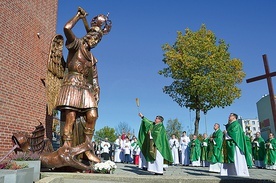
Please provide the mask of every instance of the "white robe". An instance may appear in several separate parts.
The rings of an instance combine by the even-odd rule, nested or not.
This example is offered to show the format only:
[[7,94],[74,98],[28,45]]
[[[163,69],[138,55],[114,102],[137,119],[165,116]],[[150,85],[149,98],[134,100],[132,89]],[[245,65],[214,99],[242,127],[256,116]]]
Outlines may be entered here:
[[124,142],[120,139],[115,139],[117,140],[113,143],[116,145],[114,152],[115,150],[114,155],[114,162],[122,162],[122,158],[121,160],[122,156],[122,152],[123,154],[121,147],[122,149],[122,142]]
[[179,163],[179,154],[178,150],[179,146],[179,143],[177,139],[170,139],[169,141],[170,147],[172,152],[173,162],[174,165],[178,165]]
[[103,141],[101,144],[102,152],[103,153],[109,153],[110,143],[108,142]]
[[[245,156],[240,150],[238,147],[239,146],[235,146],[234,159],[234,163],[223,163],[221,167],[220,175],[223,176],[234,176],[232,175],[241,176],[249,176],[249,173]],[[231,139],[231,138],[227,133],[225,136],[226,139]]]
[[156,153],[156,157],[155,161],[151,162],[148,162],[148,171],[155,173],[158,173],[163,174],[164,159],[160,152],[157,149]]
[[194,166],[201,166],[201,161],[200,163],[201,159],[200,161],[200,156],[199,156],[197,161],[191,161],[191,165]]
[[148,164],[143,154],[142,155],[142,151],[140,151],[139,160],[139,166],[137,166],[141,169],[145,169],[143,168],[147,169],[148,168]]
[[185,136],[182,136],[180,140],[181,152],[181,158],[182,162],[180,162],[184,165],[189,165],[190,161],[189,156],[189,150],[188,145],[190,141],[189,137]]
[[130,154],[131,150],[131,144],[128,140],[128,142],[125,142],[123,148],[125,156],[126,154]]
[[210,163],[209,167],[209,171],[212,172],[220,173],[221,169],[222,163]]

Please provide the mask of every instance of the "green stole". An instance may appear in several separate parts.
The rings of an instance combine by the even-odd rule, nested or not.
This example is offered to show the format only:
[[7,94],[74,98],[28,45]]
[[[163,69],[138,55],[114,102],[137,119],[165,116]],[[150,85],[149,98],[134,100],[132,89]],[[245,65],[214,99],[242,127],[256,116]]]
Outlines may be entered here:
[[189,144],[190,150],[190,160],[193,161],[198,161],[199,157],[200,159],[201,151],[200,144],[201,144],[199,140],[197,139],[193,140],[195,139],[192,139]]
[[[253,153],[255,161],[256,160],[263,161],[265,156],[265,142],[263,138],[261,137],[257,138],[255,138],[253,142]],[[259,147],[258,148],[255,142],[254,144],[254,141],[257,141],[259,143]]]
[[[266,149],[265,164],[268,165],[274,165],[276,162],[276,139],[274,138],[272,139],[268,139],[266,145]],[[273,149],[271,149],[269,148],[269,144],[267,143],[270,143],[271,144]]]
[[[167,137],[165,128],[163,124],[163,123],[156,124],[153,122],[144,117],[143,116],[139,131],[138,138],[138,145],[139,145],[144,156],[147,162],[151,162],[155,161],[156,157],[156,148],[160,152],[164,159],[170,162],[173,162],[172,154]],[[150,137],[149,132],[150,132],[153,139],[150,139]]]
[[[201,149],[201,159],[202,161],[206,161],[207,159],[207,155],[209,143],[209,139],[207,138],[205,139],[203,139]],[[203,142],[206,142],[207,144],[207,146],[203,146]]]
[[234,159],[235,147],[237,146],[240,150],[245,156],[246,160],[248,166],[252,166],[252,162],[250,159],[249,151],[246,145],[246,142],[244,133],[241,126],[237,120],[229,124],[228,123],[226,130],[227,130],[227,134],[233,139],[227,140],[226,140],[227,158],[227,162],[225,163],[234,163]]
[[213,133],[212,137],[214,142],[210,141],[208,156],[208,161],[211,163],[218,163],[218,162],[222,163],[223,161],[222,149],[223,139],[223,132],[219,129]]
[[249,156],[250,156],[251,163],[248,164],[249,168],[251,168],[253,164],[252,149],[252,145],[250,137],[246,136],[245,135],[246,144],[248,151]]

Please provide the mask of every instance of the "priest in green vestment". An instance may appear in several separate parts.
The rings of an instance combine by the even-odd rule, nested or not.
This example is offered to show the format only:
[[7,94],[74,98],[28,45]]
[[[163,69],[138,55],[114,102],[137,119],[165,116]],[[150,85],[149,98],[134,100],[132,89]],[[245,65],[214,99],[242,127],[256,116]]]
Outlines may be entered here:
[[164,126],[163,124],[163,120],[164,120],[162,116],[156,116],[156,118],[154,122],[149,120],[145,117],[144,117],[142,113],[139,113],[139,115],[142,119],[139,131],[138,138],[138,144],[140,147],[143,155],[148,163],[148,171],[150,171],[156,174],[157,175],[163,174],[163,164],[164,160],[168,161],[169,162],[173,162],[172,154],[167,137],[166,131]]
[[203,138],[201,142],[201,158],[200,158],[202,162],[202,166],[204,167],[208,167],[209,166],[209,162],[207,161],[208,149],[209,142],[209,138],[208,138],[206,133],[204,133],[203,136]]
[[215,172],[219,173],[221,168],[221,163],[223,163],[223,153],[222,149],[223,139],[223,133],[220,128],[220,124],[216,123],[214,125],[214,131],[210,139],[208,155],[207,158],[210,163],[209,171],[211,172]]
[[234,113],[229,114],[228,123],[226,126],[226,130],[224,132],[226,143],[226,149],[227,153],[226,162],[222,166],[221,171],[221,175],[224,176],[236,175],[237,176],[249,176],[248,168],[248,164],[250,164],[250,157],[248,149],[246,145],[245,135],[241,126],[238,121],[238,115]]
[[190,160],[192,164],[192,166],[201,166],[200,162],[201,150],[201,142],[197,139],[197,135],[193,135],[193,139],[191,140],[189,144],[190,150]]
[[252,168],[253,162],[252,148],[252,144],[251,139],[250,137],[246,135],[245,138],[248,151],[250,158],[250,162],[248,164],[248,168]]
[[261,136],[260,132],[257,132],[256,134],[256,138],[254,140],[252,144],[253,148],[253,157],[255,162],[255,166],[258,168],[264,168],[265,166],[264,162],[265,154],[265,142],[264,140]]
[[267,140],[265,145],[266,149],[265,164],[267,169],[269,169],[276,170],[276,139],[274,138],[274,134],[272,133],[269,134],[269,139]]

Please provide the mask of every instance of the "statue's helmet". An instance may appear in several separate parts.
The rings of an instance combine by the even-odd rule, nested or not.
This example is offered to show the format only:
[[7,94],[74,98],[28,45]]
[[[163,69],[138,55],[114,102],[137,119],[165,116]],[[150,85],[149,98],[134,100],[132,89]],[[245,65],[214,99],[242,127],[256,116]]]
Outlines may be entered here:
[[110,32],[112,25],[112,23],[110,19],[109,21],[108,14],[106,15],[101,14],[96,16],[91,20],[91,26],[92,28],[96,26],[97,27],[98,27],[102,30],[103,34],[108,34]]

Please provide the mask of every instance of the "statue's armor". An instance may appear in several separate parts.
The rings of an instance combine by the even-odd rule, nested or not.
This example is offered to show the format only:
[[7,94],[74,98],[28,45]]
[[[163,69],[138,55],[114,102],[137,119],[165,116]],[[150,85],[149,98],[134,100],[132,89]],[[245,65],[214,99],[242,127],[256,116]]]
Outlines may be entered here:
[[97,103],[95,99],[95,93],[93,85],[93,78],[97,77],[96,63],[97,61],[89,50],[85,49],[84,44],[82,39],[76,39],[71,43],[66,45],[69,51],[67,62],[68,72],[65,76],[62,83],[59,95],[57,99],[57,109],[71,109],[83,112],[92,108],[98,108]]

